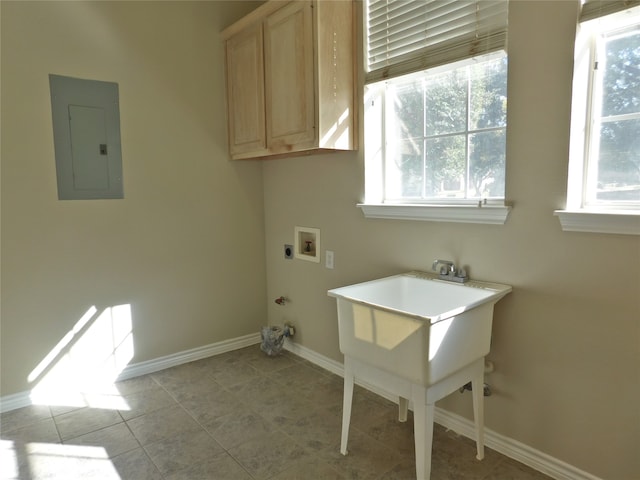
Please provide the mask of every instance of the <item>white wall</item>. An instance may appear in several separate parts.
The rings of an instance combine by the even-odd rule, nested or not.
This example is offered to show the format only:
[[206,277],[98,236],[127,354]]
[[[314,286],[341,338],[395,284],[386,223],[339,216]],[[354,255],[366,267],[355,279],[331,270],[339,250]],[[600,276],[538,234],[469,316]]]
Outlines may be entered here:
[[[1,6],[2,196],[2,396],[32,389],[27,377],[93,304],[100,309],[130,303],[135,354],[134,363],[257,332],[266,321],[262,167],[257,162],[233,163],[227,159],[223,51],[218,32],[256,6],[256,2],[2,2]],[[117,82],[119,86],[125,198],[121,200],[59,201],[57,197],[48,74]]]
[[[293,322],[297,329],[295,342],[340,362],[335,301],[325,295],[327,289],[413,269],[429,269],[434,258],[450,259],[470,266],[471,277],[510,284],[515,291],[496,305],[491,358],[497,370],[486,378],[494,392],[486,403],[486,427],[604,479],[627,480],[639,476],[640,412],[640,246],[639,237],[563,232],[553,210],[564,207],[566,186],[573,47],[578,1],[511,1],[509,21],[509,98],[507,154],[507,199],[514,207],[504,226],[456,224],[365,219],[355,203],[363,200],[363,152],[264,162],[264,179],[267,249],[267,289],[270,300],[284,294],[292,300],[284,308],[268,302],[270,323]],[[295,225],[321,228],[322,249],[335,251],[335,270],[326,270],[322,264],[282,259],[283,244],[292,242]],[[471,397],[456,393],[440,402],[439,406],[471,419]]]

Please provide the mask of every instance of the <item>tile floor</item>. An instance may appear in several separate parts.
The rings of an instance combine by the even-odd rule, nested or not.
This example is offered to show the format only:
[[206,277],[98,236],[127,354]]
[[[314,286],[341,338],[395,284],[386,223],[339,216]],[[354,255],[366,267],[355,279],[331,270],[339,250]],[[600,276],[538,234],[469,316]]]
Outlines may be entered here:
[[[1,415],[0,479],[98,480],[200,480],[281,480],[298,479],[311,480],[342,479],[402,480],[415,478],[413,445],[412,418],[406,423],[396,422],[398,406],[359,387],[355,391],[348,456],[339,454],[342,401],[342,379],[288,352],[274,358],[264,355],[257,345],[117,383],[121,410],[110,409],[34,406],[7,412]],[[488,449],[484,461],[475,460],[475,443],[435,425],[431,479],[541,480],[550,478]]]

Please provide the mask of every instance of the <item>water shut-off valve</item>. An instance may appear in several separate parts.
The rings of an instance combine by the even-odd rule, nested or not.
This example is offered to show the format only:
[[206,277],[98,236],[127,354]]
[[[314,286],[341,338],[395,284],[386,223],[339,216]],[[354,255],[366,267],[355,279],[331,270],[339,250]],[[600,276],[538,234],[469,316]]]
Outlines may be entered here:
[[[487,397],[492,395],[491,389],[489,384],[485,383],[484,382],[483,389],[483,396]],[[470,391],[474,390],[472,388],[472,384],[473,383],[469,382],[463,386],[459,388],[460,393],[464,393],[466,390]]]

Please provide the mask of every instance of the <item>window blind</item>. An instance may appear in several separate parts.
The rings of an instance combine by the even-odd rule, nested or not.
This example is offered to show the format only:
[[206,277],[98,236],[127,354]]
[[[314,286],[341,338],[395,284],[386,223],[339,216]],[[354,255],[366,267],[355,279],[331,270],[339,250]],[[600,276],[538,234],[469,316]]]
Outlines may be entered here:
[[366,0],[365,9],[367,48],[367,68],[365,79],[367,83],[418,71],[506,48],[507,32],[508,0]]
[[637,6],[640,6],[640,0],[583,0],[583,3],[580,18],[580,22],[583,22],[615,13]]

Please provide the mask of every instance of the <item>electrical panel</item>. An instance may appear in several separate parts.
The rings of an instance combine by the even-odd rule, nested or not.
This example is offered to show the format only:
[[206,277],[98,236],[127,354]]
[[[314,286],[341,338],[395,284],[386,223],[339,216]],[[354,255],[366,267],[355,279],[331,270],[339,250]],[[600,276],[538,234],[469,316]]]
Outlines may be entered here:
[[118,83],[80,79],[50,74],[49,78],[51,99],[58,195],[59,200],[106,199],[117,199],[124,197],[120,134]]

